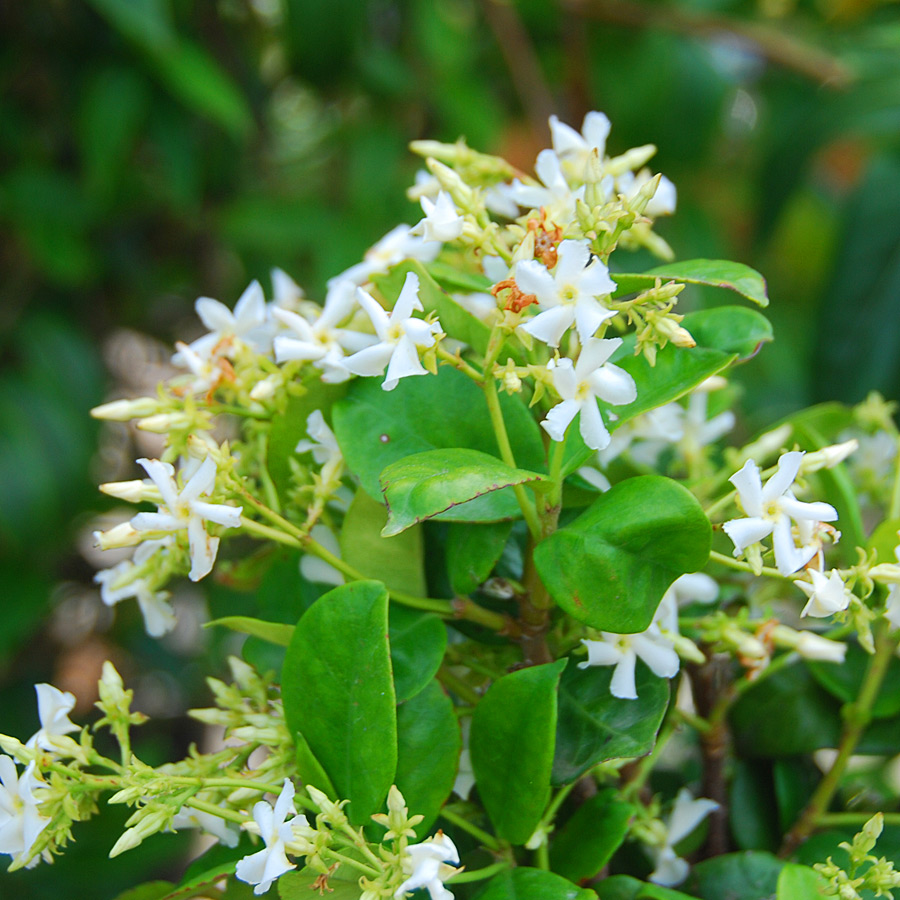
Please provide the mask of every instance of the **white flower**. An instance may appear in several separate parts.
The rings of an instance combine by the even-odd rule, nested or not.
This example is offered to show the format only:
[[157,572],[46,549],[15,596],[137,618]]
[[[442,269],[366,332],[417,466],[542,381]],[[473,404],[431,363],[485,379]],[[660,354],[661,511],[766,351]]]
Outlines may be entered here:
[[79,731],[79,727],[70,721],[68,714],[75,707],[76,697],[70,692],[63,692],[49,684],[44,683],[34,685],[37,695],[40,729],[27,741],[26,746],[32,748],[36,747],[51,753],[57,753],[66,749],[66,742],[71,742],[71,738],[64,738],[66,734]]
[[[645,208],[645,215],[654,218],[665,215],[670,215],[675,212],[677,201],[677,193],[675,185],[665,176],[661,175],[655,194]],[[642,169],[639,173],[625,172],[618,176],[616,183],[617,192],[624,195],[628,200],[634,199],[643,187],[655,177],[648,169]]]
[[510,186],[498,186],[499,190],[519,206],[529,209],[545,209],[549,220],[566,224],[574,218],[576,201],[584,196],[584,187],[582,186],[573,191],[569,185],[563,172],[559,158],[553,150],[546,149],[540,152],[536,161],[535,170],[541,185],[525,184],[516,178]]
[[677,885],[684,881],[689,871],[688,863],[676,855],[674,846],[694,831],[703,819],[720,806],[716,802],[703,798],[695,800],[686,788],[682,788],[679,792],[666,822],[666,833],[663,845],[649,849],[654,861],[655,869],[647,878],[652,882],[669,887]]
[[453,900],[454,895],[443,886],[443,881],[457,871],[446,863],[459,864],[458,852],[452,840],[442,832],[438,832],[431,840],[408,846],[403,861],[403,870],[410,875],[395,891],[394,897],[399,900],[407,893],[423,887],[427,889],[431,900]]
[[176,619],[169,600],[170,594],[165,591],[158,591],[153,588],[148,577],[149,562],[158,553],[166,553],[174,543],[171,537],[158,540],[144,541],[135,551],[131,559],[125,560],[110,568],[99,571],[94,576],[94,582],[100,585],[101,600],[111,607],[128,598],[136,598],[142,614],[147,634],[152,637],[160,637],[174,629]]
[[[40,815],[38,808],[41,801],[41,795],[48,787],[35,774],[35,763],[31,761],[19,778],[14,761],[8,756],[0,755],[0,853],[12,855],[17,863],[26,859],[41,832],[50,822],[50,818]],[[39,856],[25,865],[30,868],[38,863]]]
[[646,631],[636,634],[618,634],[601,632],[601,640],[582,639],[588,653],[588,660],[578,663],[579,668],[611,665],[615,666],[609,689],[613,696],[622,699],[636,699],[638,695],[636,690],[635,675],[636,662],[639,657],[657,677],[672,678],[679,670],[680,660],[671,643],[661,632],[655,621]]
[[436,344],[436,335],[441,333],[440,323],[436,321],[431,323],[412,317],[413,310],[423,311],[423,307],[418,298],[419,278],[411,271],[406,277],[403,287],[390,316],[372,296],[362,289],[357,290],[357,299],[373,323],[379,342],[346,358],[343,363],[350,372],[362,376],[373,376],[382,374],[387,366],[386,378],[381,387],[387,391],[395,389],[400,378],[427,374],[427,370],[420,363],[418,352],[419,348],[430,348]]
[[220,817],[206,812],[185,806],[171,819],[170,828],[174,833],[180,829],[195,828],[213,836],[223,845],[229,847],[235,847],[239,842],[239,833]]
[[664,593],[653,620],[665,637],[679,636],[678,617],[679,608],[691,603],[711,604],[717,599],[719,587],[716,581],[704,573],[687,573],[677,578]]
[[[243,858],[237,863],[235,873],[237,878],[254,886],[254,895],[260,895],[267,892],[274,880],[296,866],[286,858],[285,845],[293,840],[293,826],[309,826],[305,816],[297,814],[293,804],[295,789],[290,780],[285,778],[283,787],[273,807],[267,801],[259,801],[253,808],[254,823],[247,823],[244,827],[259,833],[266,845],[264,849]],[[286,822],[289,813],[293,818]]]
[[847,589],[839,572],[833,568],[828,578],[823,573],[815,569],[810,569],[807,573],[811,580],[811,584],[800,580],[795,581],[796,586],[802,590],[809,599],[800,616],[826,617],[847,608],[850,602],[851,596]]
[[577,171],[582,173],[593,150],[597,150],[599,156],[602,160],[605,154],[606,141],[610,132],[611,125],[607,116],[601,112],[591,111],[584,117],[581,134],[570,126],[563,123],[554,115],[549,118],[552,146],[558,157],[565,161],[571,161]]
[[425,241],[449,242],[458,239],[463,234],[464,219],[459,213],[449,194],[442,190],[434,201],[428,196],[423,195],[420,199],[420,204],[425,215],[424,219],[413,229],[422,233]]
[[385,272],[392,266],[406,259],[417,259],[427,263],[434,260],[440,251],[442,244],[412,235],[410,226],[402,224],[395,227],[367,251],[363,261],[351,267],[328,281],[329,290],[338,280],[349,280],[359,287],[369,281],[372,275]]
[[295,336],[282,334],[274,337],[274,349],[276,362],[280,363],[293,360],[311,361],[324,372],[322,380],[327,383],[340,383],[349,379],[352,373],[344,366],[345,350],[361,350],[374,341],[372,337],[336,327],[343,321],[348,318],[356,303],[356,285],[350,280],[339,280],[330,285],[322,311],[313,322],[291,310],[273,309],[273,317],[293,331]]
[[633,379],[627,372],[607,360],[622,343],[621,339],[591,339],[586,342],[576,363],[567,358],[551,360],[548,364],[554,387],[562,400],[548,412],[541,424],[554,441],[561,441],[569,425],[580,411],[580,431],[586,445],[597,451],[608,445],[611,437],[603,422],[597,403],[598,399],[616,405],[628,404],[636,399],[636,387]]
[[174,478],[175,470],[170,464],[158,460],[142,459],[137,460],[159,489],[163,502],[156,513],[138,513],[130,522],[137,531],[166,532],[187,531],[190,549],[191,569],[189,575],[191,580],[198,581],[211,571],[217,554],[219,539],[208,535],[204,523],[209,520],[225,527],[240,527],[242,508],[220,504],[213,504],[200,500],[201,496],[210,494],[215,486],[216,462],[208,455],[179,491]]
[[[749,546],[772,534],[776,565],[781,575],[789,575],[801,568],[817,553],[818,545],[813,539],[813,528],[817,522],[835,521],[838,512],[830,505],[823,502],[806,503],[797,500],[791,491],[804,453],[800,451],[791,451],[780,456],[777,471],[762,485],[759,469],[755,461],[750,458],[739,471],[729,479],[737,490],[743,510],[749,515],[745,518],[734,519],[724,523],[724,529],[735,545],[734,555],[739,556]],[[798,525],[798,535],[804,543],[799,548],[795,545],[791,527],[792,518]]]
[[559,244],[558,259],[553,275],[537,260],[522,261],[516,264],[515,280],[522,292],[536,296],[540,312],[519,328],[553,347],[558,347],[563,334],[574,324],[583,344],[591,338],[603,322],[616,314],[595,298],[607,296],[616,290],[616,284],[610,277],[606,265],[591,255],[588,241],[565,240]]

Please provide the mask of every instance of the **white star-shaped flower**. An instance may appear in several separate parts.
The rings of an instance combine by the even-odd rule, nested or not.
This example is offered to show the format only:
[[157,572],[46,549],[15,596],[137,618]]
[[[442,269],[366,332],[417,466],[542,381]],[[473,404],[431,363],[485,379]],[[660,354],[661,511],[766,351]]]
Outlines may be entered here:
[[423,887],[427,889],[431,900],[453,900],[454,895],[443,885],[443,881],[457,871],[448,863],[459,864],[458,852],[452,840],[441,831],[430,840],[407,847],[403,862],[404,872],[410,872],[409,877],[395,890],[394,897],[399,900],[408,893]]
[[49,684],[43,683],[34,685],[37,695],[40,729],[27,741],[26,746],[32,748],[36,747],[51,753],[57,753],[66,749],[65,743],[72,740],[63,736],[79,731],[79,727],[70,721],[67,714],[74,709],[76,698],[71,692],[63,692]]
[[[296,866],[287,859],[284,846],[294,840],[293,826],[309,826],[305,816],[297,814],[293,804],[296,789],[287,777],[274,807],[265,801],[258,802],[253,809],[254,823],[247,823],[244,827],[259,833],[266,845],[264,849],[243,858],[237,863],[235,873],[237,878],[254,886],[254,895],[260,895],[268,891],[274,881],[283,874]],[[292,818],[286,821],[289,814]]]
[[425,262],[434,261],[441,249],[441,243],[434,241],[427,241],[423,238],[413,235],[411,227],[402,223],[390,231],[366,252],[363,261],[352,266],[328,281],[329,290],[338,280],[349,280],[359,287],[369,281],[372,275],[385,272],[392,266],[406,259],[415,259]]
[[558,250],[558,260],[552,275],[544,265],[536,260],[521,261],[516,265],[515,280],[522,293],[536,295],[540,312],[519,327],[523,330],[552,347],[558,347],[563,334],[575,324],[581,343],[587,342],[603,322],[616,314],[595,298],[609,295],[616,290],[616,284],[610,277],[607,267],[597,258],[592,258],[588,241],[565,240],[560,243]]
[[592,111],[587,113],[584,119],[581,133],[558,119],[554,114],[549,120],[553,150],[561,159],[572,162],[577,171],[583,172],[591,153],[596,150],[601,160],[605,154],[606,141],[611,129],[610,121],[604,113]]
[[607,360],[622,343],[621,339],[591,339],[586,342],[576,363],[567,358],[551,360],[548,364],[554,386],[562,401],[551,409],[541,424],[553,440],[561,442],[569,425],[580,411],[580,431],[586,445],[595,450],[603,449],[610,442],[610,435],[602,419],[597,403],[598,399],[616,405],[628,404],[636,399],[636,386],[630,374]]
[[679,791],[666,822],[666,834],[663,844],[650,850],[655,866],[654,871],[647,877],[650,881],[667,887],[671,887],[682,883],[688,875],[689,867],[687,862],[676,854],[674,846],[694,831],[704,818],[719,807],[718,803],[705,798],[695,799],[685,787]]
[[[812,540],[812,533],[815,523],[837,520],[837,511],[830,505],[823,502],[806,503],[796,499],[791,490],[804,455],[803,451],[791,451],[780,456],[777,470],[763,487],[758,465],[750,458],[739,471],[729,479],[736,489],[746,518],[734,519],[724,523],[723,528],[735,545],[734,556],[739,556],[746,548],[772,534],[776,565],[781,575],[789,575],[804,566],[817,552],[819,545]],[[791,519],[797,522],[799,535],[805,543],[797,548],[792,533]]]
[[427,349],[435,346],[437,334],[441,333],[440,323],[436,321],[430,323],[412,316],[413,311],[423,311],[423,307],[418,298],[419,280],[415,273],[409,272],[406,277],[403,287],[392,311],[389,315],[372,296],[362,289],[357,290],[357,299],[373,323],[379,342],[346,358],[343,363],[349,371],[359,376],[374,376],[382,374],[387,369],[382,389],[389,391],[395,388],[400,378],[428,374],[419,359],[419,348]]
[[420,204],[425,216],[414,229],[417,233],[422,233],[425,241],[450,242],[460,237],[463,233],[464,219],[459,213],[449,194],[441,190],[434,201],[424,194],[420,199]]
[[[662,174],[655,192],[644,211],[645,215],[655,219],[660,216],[674,214],[677,202],[677,191],[673,182]],[[643,169],[637,173],[623,172],[616,180],[616,191],[630,200],[635,198],[640,191],[654,176],[649,169]]]
[[[0,853],[12,855],[15,861],[25,860],[39,835],[50,822],[50,818],[40,815],[38,808],[41,801],[41,795],[48,786],[37,777],[35,762],[30,762],[20,777],[11,756],[0,755]],[[25,866],[29,869],[38,863],[39,856]]]
[[801,613],[801,617],[809,616],[824,618],[847,608],[850,602],[851,597],[840,574],[836,569],[832,569],[829,578],[816,569],[810,569],[807,573],[812,583],[799,580],[795,581],[796,586],[806,594],[808,601]]
[[584,185],[573,191],[563,172],[559,156],[552,150],[547,149],[540,152],[535,163],[535,168],[540,184],[526,184],[517,178],[510,186],[498,186],[499,190],[521,207],[535,210],[544,209],[552,222],[569,223],[574,217],[577,200],[584,197]]
[[205,502],[199,498],[214,491],[217,466],[212,457],[207,456],[187,481],[180,492],[174,478],[175,470],[170,464],[158,460],[142,459],[137,460],[160,491],[163,502],[156,513],[139,513],[131,519],[131,524],[137,531],[162,532],[187,531],[190,549],[191,569],[189,575],[191,580],[198,581],[211,571],[217,554],[219,539],[208,534],[204,522],[209,521],[231,528],[240,527],[242,508]]

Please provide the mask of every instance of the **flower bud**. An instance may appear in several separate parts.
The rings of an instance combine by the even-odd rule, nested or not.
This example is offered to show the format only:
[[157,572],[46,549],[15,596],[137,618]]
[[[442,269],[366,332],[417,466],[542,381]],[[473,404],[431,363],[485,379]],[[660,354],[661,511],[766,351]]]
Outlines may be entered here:
[[184,412],[170,412],[148,416],[137,423],[137,427],[141,430],[153,433],[164,434],[178,428],[184,429],[190,427],[193,421],[192,417]]
[[127,421],[133,418],[143,418],[151,415],[159,409],[159,401],[153,398],[139,398],[130,400],[122,399],[99,405],[90,411],[91,416],[98,419],[113,421]]
[[[130,481],[104,483],[99,485],[99,490],[108,495],[132,503],[138,503],[145,499],[149,499],[145,495],[148,487],[143,480],[128,480]],[[152,485],[149,485],[151,492],[153,491]]]
[[[639,169],[647,163],[657,152],[656,146],[652,144],[647,144],[629,150],[617,157],[610,159],[606,167],[607,173],[615,176]],[[657,188],[654,184],[653,192],[647,200],[651,199]]]
[[130,522],[124,522],[106,531],[95,531],[93,534],[96,546],[104,550],[134,546],[142,542],[144,536],[132,526]]
[[852,439],[842,443],[828,446],[814,452],[810,452],[805,455],[801,463],[799,474],[808,474],[824,468],[830,469],[842,462],[860,447],[857,439]]

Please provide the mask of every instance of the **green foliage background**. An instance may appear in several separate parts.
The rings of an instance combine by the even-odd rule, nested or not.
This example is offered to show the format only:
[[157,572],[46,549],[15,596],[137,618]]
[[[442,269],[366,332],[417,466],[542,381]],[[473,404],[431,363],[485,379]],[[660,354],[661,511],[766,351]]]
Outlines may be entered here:
[[[0,561],[2,730],[26,737],[36,728],[32,683],[85,669],[110,654],[126,674],[144,672],[138,693],[170,692],[180,709],[203,700],[202,668],[191,648],[149,642],[124,610],[114,627],[97,615],[89,565],[73,550],[90,514],[104,508],[93,485],[110,473],[89,408],[111,395],[100,347],[115,329],[133,329],[170,343],[196,329],[190,304],[202,292],[232,305],[250,279],[281,265],[313,295],[391,226],[418,216],[402,194],[417,168],[405,145],[414,138],[466,139],[527,169],[548,138],[546,116],[553,111],[575,126],[590,108],[605,110],[612,120],[611,151],[653,141],[660,148],[655,163],[679,188],[679,214],[659,227],[679,257],[733,258],[768,275],[777,342],[756,361],[745,387],[749,428],[826,397],[857,401],[872,387],[897,397],[900,368],[900,27],[896,5],[865,0],[263,0],[58,0],[0,5]],[[102,861],[122,818],[104,815],[101,823],[77,830],[77,846],[54,866],[0,878],[0,895],[56,896],[62,883],[100,900],[155,872],[179,872],[187,841],[164,837],[111,863]],[[148,733],[141,751],[151,763],[181,752],[193,735],[178,717]],[[218,614],[243,610],[221,585],[209,600]],[[213,658],[223,659],[228,643],[215,637]],[[689,300],[696,308],[708,300],[699,290]]]

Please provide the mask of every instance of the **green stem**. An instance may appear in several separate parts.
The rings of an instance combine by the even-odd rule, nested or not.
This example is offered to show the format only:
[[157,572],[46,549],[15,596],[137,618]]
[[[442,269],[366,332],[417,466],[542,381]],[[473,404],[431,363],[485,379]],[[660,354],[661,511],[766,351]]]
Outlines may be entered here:
[[549,858],[549,841],[545,834],[544,838],[535,851],[535,862],[538,868],[547,871],[550,869]]
[[[656,743],[650,753],[639,761],[634,777],[624,786],[621,799],[626,800],[636,797],[640,792],[650,775],[663,750],[676,730],[675,714],[670,712],[667,716],[657,737]],[[673,704],[669,710],[675,709]]]
[[333,850],[330,847],[327,853],[328,856],[335,859],[341,863],[356,869],[374,879],[381,873],[373,867]]
[[453,825],[473,836],[485,847],[496,852],[502,851],[501,844],[497,838],[470,822],[469,820],[445,807],[440,811],[440,816]]
[[[710,551],[709,559],[722,565],[728,568],[751,573],[756,574],[749,563],[715,551]],[[791,582],[795,579],[784,575],[775,568],[765,566],[760,570],[760,574]]]
[[478,384],[482,384],[486,377],[484,373],[480,372],[474,367],[463,359],[459,353],[452,354],[438,345],[437,356],[443,361],[461,371]]
[[871,719],[871,711],[896,648],[896,642],[889,637],[888,629],[881,622],[875,637],[875,653],[870,657],[868,666],[856,700],[846,704],[842,709],[844,724],[836,758],[830,769],[819,783],[808,804],[795,824],[785,837],[781,850],[781,856],[788,856],[815,830],[837,791],[841,779],[863,733]]
[[242,515],[241,522],[242,528],[254,535],[274,541],[292,547],[303,549],[304,545],[303,542],[275,528],[257,522]]
[[234,810],[227,809],[208,802],[194,798],[189,798],[183,805],[196,809],[239,824],[249,821],[248,817]]
[[[824,813],[819,816],[818,825],[824,827],[854,825],[864,825],[876,812],[852,811],[854,812],[842,812]],[[885,825],[900,826],[900,813],[882,813]]]
[[450,884],[459,884],[478,881],[487,879],[509,868],[510,864],[507,862],[498,862],[480,869],[462,871],[448,878],[445,883]]
[[464,681],[453,673],[446,666],[442,666],[437,673],[438,680],[447,688],[472,706],[477,706],[481,699],[477,692]]
[[[494,431],[502,459],[509,466],[513,468],[517,467],[500,406],[499,397],[493,377],[489,375],[482,385]],[[513,489],[518,502],[530,532],[536,541],[540,539],[542,532],[541,527],[534,504],[528,496],[523,485],[514,485]]]

